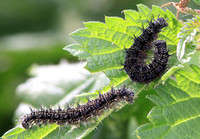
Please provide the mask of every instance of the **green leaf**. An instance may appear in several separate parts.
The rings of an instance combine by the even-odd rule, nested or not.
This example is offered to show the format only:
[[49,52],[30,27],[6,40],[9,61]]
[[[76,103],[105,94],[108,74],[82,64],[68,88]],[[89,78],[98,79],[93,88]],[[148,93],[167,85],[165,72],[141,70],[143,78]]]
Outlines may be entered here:
[[[67,46],[63,49],[70,51],[73,55],[77,56],[81,59],[86,59],[87,62],[86,69],[93,73],[96,72],[103,71],[107,76],[110,80],[110,86],[112,85],[119,86],[123,84],[132,84],[127,74],[122,70],[123,66],[120,64],[124,62],[125,57],[124,48],[129,48],[133,43],[133,35],[139,36],[142,32],[142,25],[147,28],[148,24],[148,21],[152,20],[152,18],[163,17],[167,19],[169,26],[162,31],[159,35],[158,39],[162,40],[166,40],[170,54],[174,54],[176,51],[176,46],[179,40],[176,36],[180,30],[181,25],[179,21],[177,21],[175,16],[168,10],[166,12],[154,5],[151,10],[147,7],[141,4],[137,5],[139,12],[132,10],[124,10],[125,20],[121,18],[117,17],[105,17],[105,23],[97,22],[85,22],[84,24],[86,28],[75,31],[70,35],[80,44],[75,44]],[[169,60],[169,64],[172,66],[177,63],[177,59]],[[137,88],[138,84],[133,82],[134,90],[140,90],[140,88]],[[112,74],[114,76],[109,76]]]
[[193,2],[194,2],[199,5],[200,5],[200,0],[193,0]]
[[140,126],[134,133],[135,138],[146,138],[150,139],[161,138],[200,138],[200,125],[196,123],[200,123],[200,110],[199,106],[200,102],[200,68],[193,65],[189,68],[191,68],[192,72],[185,70],[178,70],[175,74],[176,81],[172,79],[167,80],[164,85],[160,85],[155,89],[158,95],[158,96],[153,95],[149,95],[148,98],[158,105],[152,109],[148,115],[148,119],[150,120],[150,123]]
[[[125,20],[121,18],[117,17],[105,17],[105,23],[97,22],[83,22],[86,28],[75,31],[70,35],[80,44],[75,44],[67,46],[63,49],[70,51],[73,55],[77,56],[81,59],[86,59],[87,63],[88,64],[84,67],[92,73],[103,71],[110,80],[110,85],[106,86],[102,91],[105,92],[109,90],[111,85],[114,85],[114,87],[119,87],[123,85],[127,85],[137,94],[145,89],[145,85],[138,83],[132,83],[127,74],[122,70],[123,66],[120,63],[124,63],[125,53],[124,47],[129,48],[133,43],[133,39],[134,35],[139,36],[142,32],[142,26],[147,27],[150,20],[154,17],[163,17],[167,19],[169,26],[162,31],[159,35],[158,39],[162,40],[166,40],[171,55],[172,54],[176,53],[176,46],[179,40],[176,36],[180,30],[181,25],[179,21],[177,21],[175,16],[168,10],[166,12],[154,5],[151,10],[145,6],[141,4],[137,5],[139,13],[133,10],[124,10]],[[174,59],[170,59],[169,64],[173,67],[178,61],[175,57]],[[93,94],[87,94],[78,96],[80,100],[87,95],[89,96]],[[101,119],[105,119],[105,116],[101,116]],[[173,72],[164,79],[166,80]],[[97,121],[99,122],[102,120]]]

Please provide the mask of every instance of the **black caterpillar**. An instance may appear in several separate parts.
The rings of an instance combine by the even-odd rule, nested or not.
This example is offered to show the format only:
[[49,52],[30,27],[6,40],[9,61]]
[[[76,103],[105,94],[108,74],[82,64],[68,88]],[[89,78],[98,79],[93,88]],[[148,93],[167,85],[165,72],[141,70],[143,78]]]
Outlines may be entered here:
[[[143,32],[139,37],[135,37],[133,45],[128,49],[126,49],[126,54],[124,66],[123,70],[124,69],[131,79],[132,81],[141,83],[145,83],[147,84],[161,76],[167,67],[168,60],[169,56],[165,41],[161,40],[156,40],[158,37],[158,33],[162,31],[161,29],[168,26],[164,18],[157,18],[154,22],[150,21],[149,25],[146,29],[142,28]],[[148,65],[145,60],[148,58],[147,51],[148,51],[152,50],[154,53],[153,59]]]
[[104,94],[99,93],[99,95],[97,99],[91,100],[89,100],[89,98],[87,103],[83,105],[79,105],[75,108],[72,108],[68,107],[67,109],[63,109],[59,108],[55,110],[51,109],[52,108],[47,109],[43,108],[42,106],[40,110],[32,110],[31,108],[31,113],[25,115],[21,117],[21,122],[22,126],[26,129],[32,128],[33,125],[38,125],[50,123],[50,124],[55,123],[59,125],[69,124],[70,125],[75,125],[81,122],[83,122],[88,121],[91,117],[96,116],[101,114],[104,109],[108,109],[113,107],[115,103],[122,101],[126,101],[132,104],[134,96],[134,93],[126,89],[125,90],[125,85],[123,88],[115,90],[113,88],[108,92]]

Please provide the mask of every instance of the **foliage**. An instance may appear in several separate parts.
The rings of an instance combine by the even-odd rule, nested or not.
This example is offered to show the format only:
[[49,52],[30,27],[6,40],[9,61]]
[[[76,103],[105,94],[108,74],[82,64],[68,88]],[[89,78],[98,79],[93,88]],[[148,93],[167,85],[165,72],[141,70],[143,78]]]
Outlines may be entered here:
[[141,126],[135,131],[134,136],[137,138],[199,138],[199,130],[200,126],[196,123],[200,122],[200,110],[198,106],[200,102],[200,73],[200,68],[196,66],[191,66],[192,72],[184,71],[186,70],[181,70],[177,71],[174,75],[175,75],[176,81],[172,79],[168,79],[164,85],[160,85],[155,89],[158,95],[159,96],[153,95],[149,95],[148,98],[158,105],[152,109],[149,114],[148,117],[151,123],[145,124]]
[[[154,102],[157,106],[152,109],[148,116],[150,122],[138,127],[135,131],[132,137],[139,138],[155,138],[190,137],[199,137],[198,124],[194,124],[199,122],[199,115],[200,111],[198,107],[199,98],[200,78],[199,59],[194,59],[200,55],[196,50],[195,40],[200,40],[194,37],[199,33],[193,33],[194,30],[199,31],[199,17],[196,17],[193,21],[189,21],[183,28],[181,23],[177,21],[174,15],[168,10],[164,11],[157,6],[153,6],[151,10],[145,6],[140,4],[138,7],[138,12],[133,10],[124,10],[125,20],[118,17],[105,17],[105,23],[97,22],[85,22],[84,24],[86,28],[80,29],[72,33],[71,36],[80,44],[72,44],[63,48],[81,59],[86,59],[87,63],[85,68],[92,73],[103,71],[110,81],[109,85],[100,90],[104,92],[108,91],[112,85],[115,87],[121,87],[122,85],[126,85],[138,95],[147,88],[156,92],[159,95],[148,95],[149,99]],[[160,33],[158,40],[165,40],[172,56],[169,61],[169,68],[165,74],[161,78],[153,82],[148,86],[138,83],[133,83],[122,69],[123,67],[120,63],[124,62],[125,53],[123,53],[124,47],[129,48],[133,42],[133,35],[137,36],[141,34],[142,25],[147,26],[149,21],[154,17],[157,18],[158,16],[166,18],[169,26]],[[79,128],[68,126],[62,126],[59,128],[56,124],[39,127],[35,127],[30,130],[23,129],[19,126],[5,133],[3,137],[8,138],[51,138],[55,137],[72,138],[83,138],[96,128],[99,123],[113,111],[112,109],[99,116],[94,122],[85,126],[81,124]],[[94,93],[81,94],[75,98],[77,101],[86,102],[85,97],[94,97],[97,95],[97,91]],[[90,80],[100,80],[96,74],[87,79],[83,84],[85,84]],[[85,88],[85,91],[90,92],[92,82],[86,85],[79,85]],[[58,100],[63,105],[72,101],[71,97],[68,101]],[[64,97],[66,98],[68,95],[73,94],[74,87]],[[190,43],[186,43],[187,38],[190,38]],[[181,39],[177,38],[177,33]],[[168,78],[173,76],[174,74],[175,78]],[[123,104],[118,110],[126,104]],[[101,78],[103,82],[105,78]],[[78,90],[83,92],[83,89]]]
[[200,0],[193,0],[195,3],[200,5]]

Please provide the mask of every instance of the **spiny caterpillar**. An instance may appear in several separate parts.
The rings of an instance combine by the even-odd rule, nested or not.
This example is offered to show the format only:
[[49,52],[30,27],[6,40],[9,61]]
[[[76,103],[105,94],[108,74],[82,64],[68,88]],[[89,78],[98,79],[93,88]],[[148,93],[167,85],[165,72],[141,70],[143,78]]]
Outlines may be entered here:
[[100,92],[98,98],[91,100],[89,100],[89,98],[87,103],[83,105],[78,105],[78,106],[74,108],[68,107],[67,109],[63,109],[59,108],[55,110],[51,109],[52,108],[47,109],[42,107],[38,110],[31,110],[31,113],[22,116],[21,119],[21,125],[26,129],[32,128],[33,125],[39,125],[43,124],[45,125],[49,123],[50,124],[55,123],[59,125],[63,125],[67,124],[72,125],[76,125],[79,123],[83,122],[88,121],[91,117],[101,115],[101,114],[103,110],[112,108],[115,104],[122,101],[126,101],[130,103],[133,103],[134,93],[125,88],[125,86],[120,89],[115,89],[111,88],[109,92],[102,94]]
[[[143,33],[139,37],[135,37],[133,45],[128,49],[126,49],[126,55],[124,64],[124,68],[123,68],[129,76],[133,82],[145,83],[147,84],[161,76],[167,67],[168,60],[169,56],[165,41],[161,40],[156,40],[158,37],[158,33],[160,33],[161,32],[163,28],[168,26],[164,18],[157,18],[154,22],[150,21],[148,26],[145,30],[143,27]],[[152,61],[150,63],[146,63],[146,61],[144,61],[148,58],[147,51],[152,50],[154,54]]]

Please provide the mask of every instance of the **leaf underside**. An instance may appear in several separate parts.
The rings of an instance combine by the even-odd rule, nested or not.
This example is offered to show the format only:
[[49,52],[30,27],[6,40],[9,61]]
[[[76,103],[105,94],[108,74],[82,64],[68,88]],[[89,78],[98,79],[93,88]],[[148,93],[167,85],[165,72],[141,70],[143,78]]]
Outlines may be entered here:
[[199,32],[200,32],[200,17],[198,16],[197,16],[191,20],[190,18],[190,20],[188,19],[184,26],[181,29],[180,33],[178,33],[178,38],[180,38],[179,42],[177,46],[177,56],[178,60],[182,62],[182,58],[184,58],[184,54],[185,55],[192,52],[196,48],[195,46],[191,47],[192,46],[186,48],[187,43],[192,42],[196,45],[200,38],[195,38],[196,33]]

